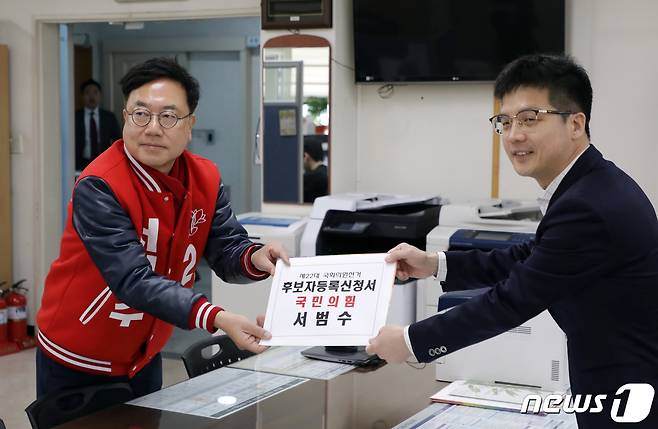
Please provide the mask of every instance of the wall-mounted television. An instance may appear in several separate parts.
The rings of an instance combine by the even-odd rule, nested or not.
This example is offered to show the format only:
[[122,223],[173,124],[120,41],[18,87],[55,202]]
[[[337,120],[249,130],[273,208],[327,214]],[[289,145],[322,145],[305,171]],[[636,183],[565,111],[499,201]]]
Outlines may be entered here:
[[565,44],[565,0],[353,0],[355,75],[356,82],[420,82],[443,81],[492,81],[505,64],[522,55],[532,53],[563,53]]

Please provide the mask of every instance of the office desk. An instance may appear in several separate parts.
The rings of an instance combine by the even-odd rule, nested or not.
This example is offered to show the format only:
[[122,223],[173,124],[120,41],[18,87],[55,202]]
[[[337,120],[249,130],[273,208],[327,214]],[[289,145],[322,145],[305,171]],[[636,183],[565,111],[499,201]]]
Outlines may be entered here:
[[[286,429],[291,428],[322,428],[324,419],[325,395],[325,386],[321,381],[305,379],[293,387],[271,392],[268,387],[262,391],[239,392],[236,388],[234,393],[236,397],[265,395],[265,398],[255,400],[247,405],[233,412],[226,407],[218,406],[218,410],[222,412],[221,418],[190,414],[204,412],[207,405],[211,405],[215,394],[199,383],[199,379],[207,385],[211,384],[214,378],[218,380],[221,374],[238,372],[237,377],[253,376],[254,372],[227,368],[222,368],[210,373],[182,382],[129,403],[118,405],[58,426],[67,429],[155,429],[260,428]],[[159,403],[163,409],[150,408],[133,404],[136,402],[151,404]],[[172,411],[172,408],[193,408],[197,408],[189,413]],[[181,407],[181,402],[189,402]],[[197,404],[188,404],[196,400]]]
[[[326,429],[334,429],[389,428],[399,423],[430,404],[429,397],[447,384],[435,381],[435,365],[422,365],[420,370],[406,364],[396,365],[385,365],[374,368],[354,368],[349,372],[324,380],[326,403],[325,402]],[[276,357],[289,349],[294,352],[296,347],[282,347],[269,350],[260,355],[252,357],[231,365],[231,367],[290,375],[301,375],[295,371],[296,364],[293,359],[286,360]],[[277,369],[273,362],[282,362],[281,369]],[[275,354],[275,359],[267,357]]]
[[488,429],[495,428],[518,429],[536,428],[549,429],[578,429],[575,415],[562,413],[555,415],[545,415],[523,414],[518,412],[497,410],[457,405],[453,405],[438,403],[434,403],[398,425],[393,429],[417,429],[438,428],[465,429]]
[[[129,403],[113,407],[59,426],[68,429],[97,428],[141,429],[160,428],[184,429],[209,428],[261,428],[268,429],[291,428],[317,428],[336,429],[369,428],[389,428],[399,423],[428,405],[430,396],[440,389],[443,384],[435,381],[433,364],[421,369],[415,369],[405,365],[386,365],[373,369],[356,369],[327,380],[298,378],[289,388],[281,389],[271,396],[262,398],[234,412],[215,418],[187,413],[186,409],[203,407],[204,400],[208,403],[227,393],[216,391],[223,385],[218,381],[228,374],[235,378],[235,371],[241,371],[239,379],[259,376],[265,379],[268,374],[254,370],[258,355],[238,363],[239,368],[226,367],[180,383]],[[231,392],[242,401],[241,394],[255,393],[233,386]],[[159,404],[158,409],[134,405],[140,403]]]

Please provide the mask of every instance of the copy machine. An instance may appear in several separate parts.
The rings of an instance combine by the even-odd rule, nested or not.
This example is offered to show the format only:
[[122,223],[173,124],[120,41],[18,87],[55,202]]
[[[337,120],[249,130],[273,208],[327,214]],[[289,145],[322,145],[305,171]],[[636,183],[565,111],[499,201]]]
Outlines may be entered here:
[[[400,242],[407,242],[424,250],[426,234],[438,224],[441,199],[437,196],[392,195],[373,193],[347,193],[320,197],[315,200],[311,214],[302,237],[301,256],[368,253],[385,253]],[[414,322],[416,311],[416,282],[412,281],[394,287],[386,324],[405,325]]]
[[[553,391],[564,391],[569,387],[566,336],[546,310],[524,324],[498,336],[439,358],[436,362],[436,379],[443,381],[462,379],[536,386]],[[427,251],[434,252],[449,250],[481,249],[486,250],[505,247],[533,238],[541,215],[536,203],[495,200],[477,203],[443,205],[438,225],[427,236]],[[451,292],[444,296],[439,281],[432,277],[418,281],[417,321],[443,311],[472,297],[473,293]]]
[[[272,241],[276,241],[282,244],[290,257],[300,256],[300,241],[307,221],[307,217],[282,215],[276,215],[253,212],[237,215],[238,220],[247,231],[249,237],[252,241],[266,244]],[[212,303],[220,306],[232,312],[244,315],[251,320],[255,320],[259,314],[265,314],[269,298],[272,281],[271,277],[261,281],[245,284],[231,284],[225,282],[212,272]]]

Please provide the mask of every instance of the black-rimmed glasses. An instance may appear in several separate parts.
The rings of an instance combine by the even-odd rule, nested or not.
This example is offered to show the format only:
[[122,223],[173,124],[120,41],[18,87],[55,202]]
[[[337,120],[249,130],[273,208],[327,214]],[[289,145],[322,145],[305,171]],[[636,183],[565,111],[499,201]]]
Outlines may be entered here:
[[132,122],[137,126],[141,127],[145,127],[150,123],[153,116],[157,116],[159,124],[164,128],[169,129],[175,127],[178,122],[179,121],[192,115],[192,111],[187,115],[179,118],[174,111],[163,111],[157,114],[151,112],[147,109],[143,108],[138,108],[127,114],[131,117]]
[[489,120],[491,123],[495,132],[502,135],[502,134],[510,131],[513,121],[516,120],[519,127],[523,127],[530,128],[537,123],[539,114],[548,114],[569,115],[575,113],[568,111],[562,111],[543,109],[527,109],[519,111],[516,115],[511,116],[502,114],[492,116]]

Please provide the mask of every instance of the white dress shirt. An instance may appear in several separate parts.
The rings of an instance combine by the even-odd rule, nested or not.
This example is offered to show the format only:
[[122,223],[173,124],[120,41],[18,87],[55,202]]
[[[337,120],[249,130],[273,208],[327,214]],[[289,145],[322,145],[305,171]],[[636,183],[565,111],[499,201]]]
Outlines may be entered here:
[[545,189],[543,195],[537,198],[537,201],[542,215],[545,215],[550,201],[555,192],[563,179],[573,166],[575,163],[589,146],[589,143],[588,146],[574,158],[570,164],[557,176],[553,180]]
[[91,109],[84,107],[85,143],[83,148],[82,157],[86,159],[91,159],[90,125],[91,111],[94,115],[94,119],[96,123],[97,136],[97,140],[100,144],[100,127],[99,112],[99,108]]

